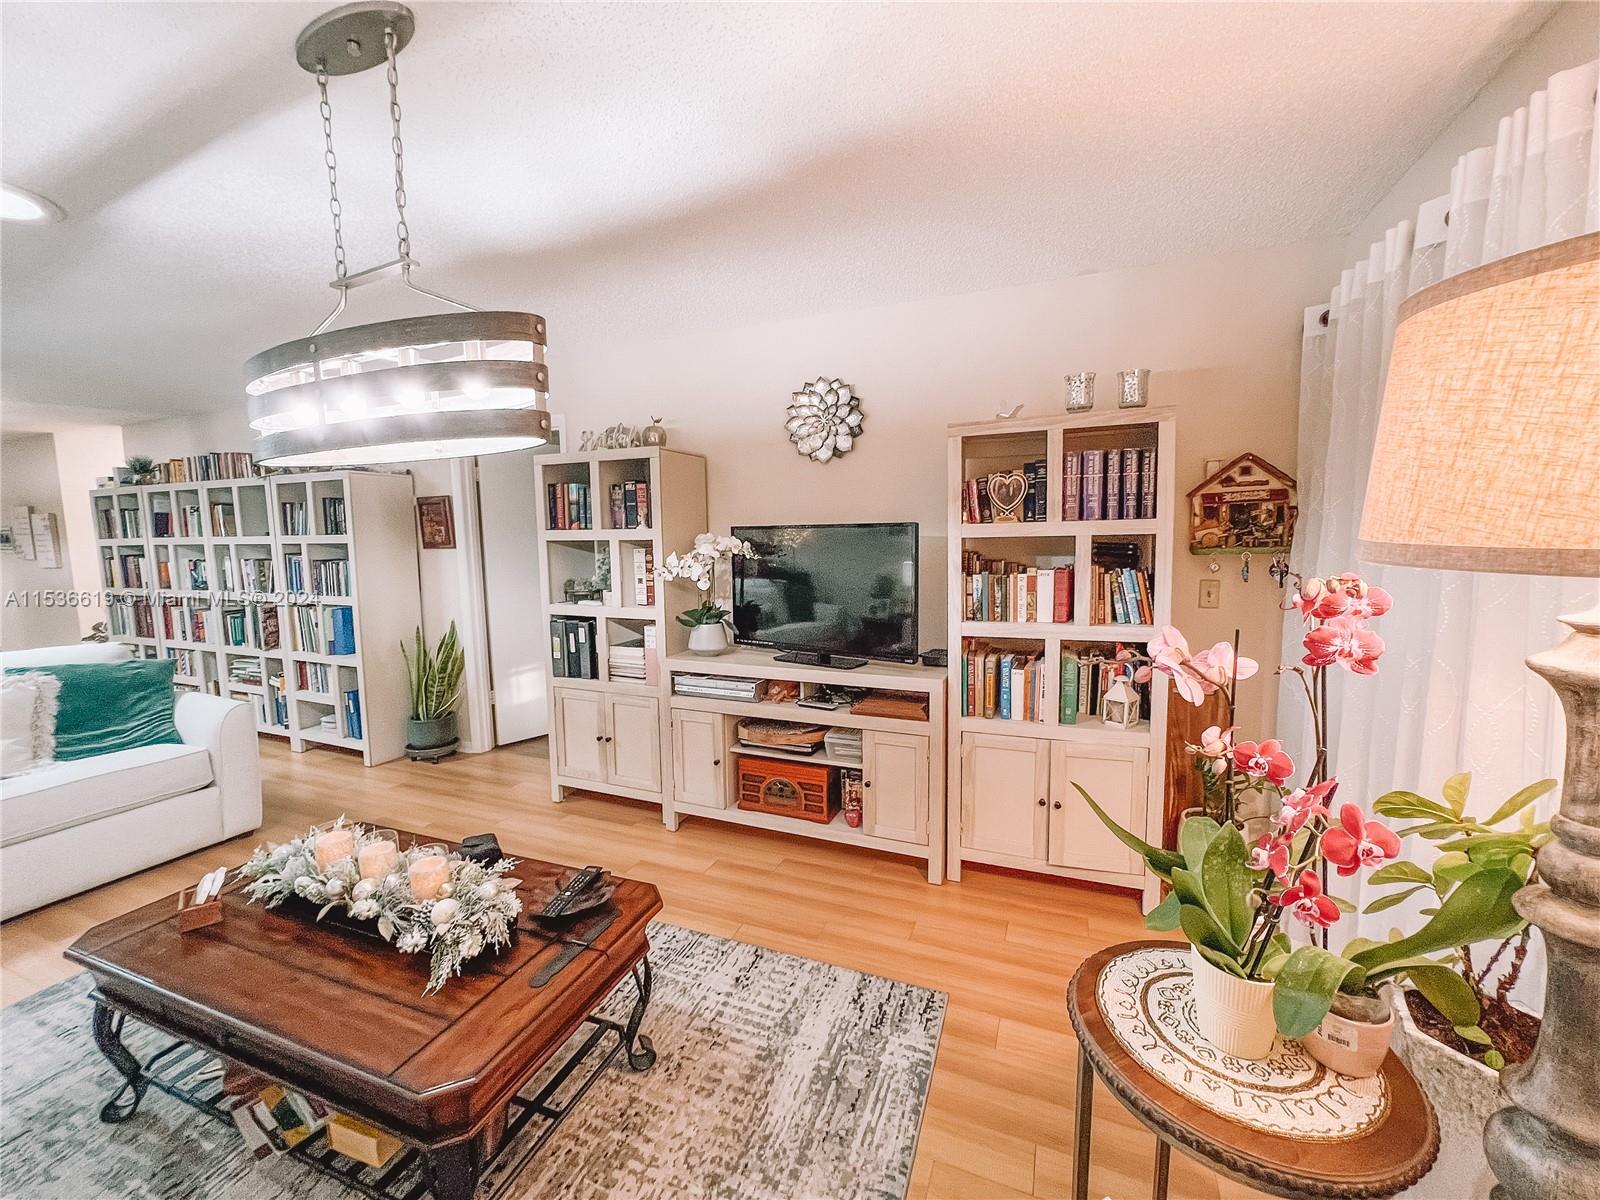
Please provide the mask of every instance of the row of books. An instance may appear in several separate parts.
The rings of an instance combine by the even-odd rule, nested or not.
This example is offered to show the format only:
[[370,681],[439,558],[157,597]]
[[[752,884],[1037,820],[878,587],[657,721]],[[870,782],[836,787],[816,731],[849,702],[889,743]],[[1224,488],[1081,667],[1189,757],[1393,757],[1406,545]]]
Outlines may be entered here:
[[251,455],[244,452],[212,452],[203,454],[170,459],[163,463],[156,464],[152,472],[155,483],[172,483],[244,479],[256,476],[259,472]]
[[649,491],[649,484],[645,481],[628,481],[610,484],[611,527],[619,530],[651,526]]
[[630,548],[633,588],[633,605],[643,607],[653,606],[656,599],[656,578],[652,546],[635,546]]
[[300,501],[281,501],[280,506],[280,526],[282,534],[286,536],[304,536],[310,534],[306,504]]
[[[328,596],[348,596],[350,592],[350,565],[348,559],[313,559],[310,574],[313,594]],[[290,590],[301,590],[291,586]]]
[[964,551],[963,556],[963,619],[967,621],[1069,623],[1073,616],[1073,566],[1048,567],[987,558],[975,551]]
[[594,525],[590,499],[590,484],[583,482],[547,483],[547,528],[554,530],[592,529]]
[[[175,663],[175,676],[181,679],[201,679],[202,661],[196,651],[168,648],[165,655]],[[215,690],[214,686],[206,690]]]
[[[207,622],[208,610],[201,605],[170,603],[162,605],[162,623],[164,635],[167,639],[202,644],[207,642]],[[185,671],[181,673],[190,674],[194,673]]]
[[[1026,482],[1022,497],[1021,520],[1028,522],[1041,522],[1047,520],[1046,461],[1039,459],[1023,463],[1022,471]],[[964,481],[962,495],[964,524],[988,524],[994,521],[994,506],[989,495],[989,475]]]
[[210,507],[211,529],[213,537],[237,537],[237,520],[233,504],[226,502],[213,502]]
[[613,641],[608,648],[607,665],[608,677],[613,680],[633,680],[653,684],[656,679],[656,664],[657,632],[654,624],[645,627],[641,632]]
[[277,650],[280,646],[279,612],[275,605],[231,606],[222,610],[224,643],[234,647],[253,647],[265,651]]
[[[176,511],[153,510],[151,514],[152,522],[152,536],[159,538],[169,538],[174,536],[189,537],[198,537],[202,535],[201,516],[201,506],[197,503],[182,504]],[[173,519],[176,514],[177,520],[175,528]]]
[[598,675],[595,651],[596,623],[595,618],[581,617],[551,617],[550,627],[553,676],[560,678],[597,679]]
[[974,640],[964,643],[962,654],[962,715],[993,719],[1041,722],[1045,703],[1045,675],[1042,651],[993,646]]
[[1156,517],[1156,450],[1152,448],[1122,448],[1118,449],[1068,452],[1064,465],[1062,508],[1065,519],[1100,520],[1150,519]]
[[347,525],[345,499],[341,496],[322,497],[321,503],[323,522],[323,533],[327,535],[343,535],[348,532]]
[[1096,624],[1148,625],[1153,623],[1153,581],[1149,572],[1135,565],[1121,565],[1096,561],[1091,569],[1090,621]]
[[[1088,721],[1099,716],[1101,700],[1117,676],[1133,677],[1132,664],[1116,662],[1115,655],[1120,646],[1112,646],[1109,653],[1099,650],[1086,652],[1063,646],[1061,652],[1059,721],[1063,724],[1076,724],[1080,717]],[[1145,717],[1149,716],[1149,695],[1147,686],[1129,683],[1141,698],[1141,708]]]
[[[129,588],[142,588],[147,587],[145,573],[145,555],[141,552],[128,552],[119,555],[114,559],[107,557],[102,560],[105,587],[110,588],[120,587]],[[122,583],[118,584],[118,572]]]
[[[272,562],[271,558],[251,557],[240,557],[239,562],[239,591],[269,592],[273,590]],[[225,583],[226,590],[235,590],[231,580]]]
[[676,674],[672,678],[673,694],[749,702],[759,700],[760,680],[710,675]]
[[99,537],[104,540],[121,539],[137,539],[143,537],[141,512],[138,508],[112,507],[108,506],[98,509],[99,527]]
[[109,626],[113,635],[124,637],[155,638],[154,611],[149,600],[117,597],[111,599],[107,606]]
[[330,664],[311,662],[295,662],[297,685],[300,690],[329,696],[334,690],[334,669]]
[[323,610],[314,605],[293,605],[292,607],[296,649],[304,652],[337,656],[355,654],[353,610],[343,606],[327,607],[325,622]]

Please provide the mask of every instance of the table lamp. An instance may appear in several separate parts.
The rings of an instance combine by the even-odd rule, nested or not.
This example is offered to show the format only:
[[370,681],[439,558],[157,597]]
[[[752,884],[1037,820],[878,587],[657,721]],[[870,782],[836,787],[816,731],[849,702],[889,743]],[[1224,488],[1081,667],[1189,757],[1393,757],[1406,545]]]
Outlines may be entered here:
[[[1600,576],[1600,234],[1589,234],[1489,263],[1419,292],[1401,305],[1360,530],[1361,556],[1368,561],[1449,570],[1583,577]],[[1493,1200],[1588,1196],[1600,1174],[1600,792],[1600,613],[1600,609],[1561,619],[1572,631],[1560,644],[1527,660],[1557,693],[1566,714],[1566,775],[1551,840],[1537,855],[1537,881],[1516,894],[1516,909],[1545,935],[1548,988],[1540,1033],[1530,1061],[1503,1070],[1500,1083],[1512,1106],[1495,1113],[1485,1130],[1486,1151],[1497,1181]]]

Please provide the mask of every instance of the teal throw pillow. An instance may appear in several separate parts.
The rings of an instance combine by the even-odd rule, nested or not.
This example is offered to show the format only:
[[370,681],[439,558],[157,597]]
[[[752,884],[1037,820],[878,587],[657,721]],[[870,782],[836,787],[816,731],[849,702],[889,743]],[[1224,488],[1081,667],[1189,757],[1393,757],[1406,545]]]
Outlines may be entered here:
[[157,659],[107,663],[61,664],[8,669],[6,673],[46,672],[61,680],[56,723],[55,759],[59,761],[85,758],[148,745],[181,743],[175,723],[174,659]]

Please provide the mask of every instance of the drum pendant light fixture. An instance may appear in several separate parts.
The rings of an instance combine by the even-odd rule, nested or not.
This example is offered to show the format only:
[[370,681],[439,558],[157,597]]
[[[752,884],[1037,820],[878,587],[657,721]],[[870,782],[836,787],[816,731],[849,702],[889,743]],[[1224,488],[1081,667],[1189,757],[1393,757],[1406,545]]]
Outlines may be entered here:
[[[532,313],[480,310],[416,284],[407,221],[396,58],[414,34],[414,16],[404,5],[386,0],[364,0],[323,14],[304,29],[295,42],[296,62],[318,79],[334,237],[336,306],[309,336],[256,354],[246,365],[246,394],[257,462],[270,466],[336,467],[482,455],[543,445],[550,432],[545,319]],[[345,260],[328,78],[359,72],[381,64],[387,67],[395,174],[397,258],[366,270],[349,274]],[[347,306],[350,289],[397,275],[407,289],[460,311],[329,330]]]

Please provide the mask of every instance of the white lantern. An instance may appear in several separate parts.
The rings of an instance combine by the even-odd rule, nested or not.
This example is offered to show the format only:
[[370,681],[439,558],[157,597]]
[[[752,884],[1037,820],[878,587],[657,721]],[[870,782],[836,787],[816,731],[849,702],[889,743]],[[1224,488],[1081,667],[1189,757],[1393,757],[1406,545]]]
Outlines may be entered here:
[[1107,690],[1102,700],[1101,714],[1105,724],[1127,729],[1137,725],[1140,718],[1140,697],[1126,676],[1118,676]]

